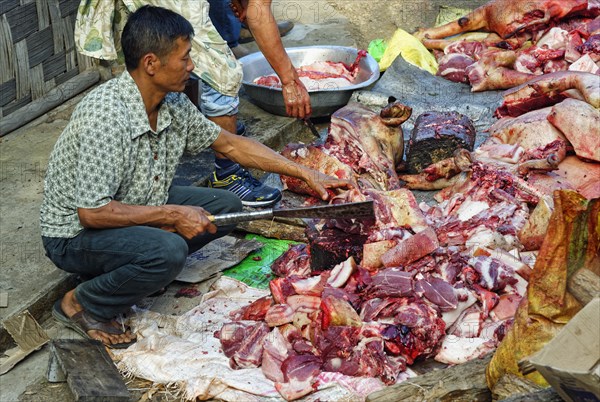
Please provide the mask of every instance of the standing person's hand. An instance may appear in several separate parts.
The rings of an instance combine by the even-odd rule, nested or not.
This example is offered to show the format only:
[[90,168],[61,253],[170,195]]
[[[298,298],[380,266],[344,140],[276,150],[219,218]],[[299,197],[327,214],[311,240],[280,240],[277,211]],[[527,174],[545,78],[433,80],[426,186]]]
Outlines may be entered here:
[[310,98],[307,90],[303,83],[298,78],[286,84],[282,84],[282,92],[287,114],[291,117],[294,117],[302,119],[309,117],[311,113],[311,107]]
[[247,10],[248,4],[248,0],[231,0],[230,5],[231,8],[234,14],[242,23],[245,21],[246,17]]

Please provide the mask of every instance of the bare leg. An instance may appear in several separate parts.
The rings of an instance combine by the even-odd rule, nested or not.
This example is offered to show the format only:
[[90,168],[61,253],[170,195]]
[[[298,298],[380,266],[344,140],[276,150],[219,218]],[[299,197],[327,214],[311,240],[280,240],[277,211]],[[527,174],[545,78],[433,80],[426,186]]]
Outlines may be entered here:
[[[88,335],[92,338],[98,340],[107,345],[131,342],[136,337],[128,330],[123,334],[120,335],[110,334],[95,330],[89,330]],[[70,318],[78,312],[83,310],[83,308],[75,298],[75,290],[73,289],[65,294],[61,302],[61,308],[65,315]],[[109,323],[119,329],[120,325],[115,321]]]
[[[236,115],[228,116],[226,115],[222,116],[206,117],[215,123],[221,127],[221,128],[234,134],[236,133],[237,117],[237,113]],[[215,156],[218,158],[227,158],[223,154],[215,152]]]

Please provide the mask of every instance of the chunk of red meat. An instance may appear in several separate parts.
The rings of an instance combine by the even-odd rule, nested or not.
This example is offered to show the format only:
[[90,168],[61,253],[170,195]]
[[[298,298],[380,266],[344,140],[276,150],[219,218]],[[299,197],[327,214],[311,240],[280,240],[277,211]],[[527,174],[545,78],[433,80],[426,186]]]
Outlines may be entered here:
[[445,323],[439,315],[433,308],[421,301],[415,301],[404,305],[397,309],[394,321],[396,325],[391,325],[386,328],[383,333],[383,337],[385,341],[386,350],[393,355],[400,355],[406,359],[407,364],[413,364],[414,360],[421,356],[428,356],[435,353],[438,343],[445,334]]
[[414,273],[405,272],[397,268],[389,268],[378,272],[372,277],[372,281],[366,289],[364,293],[368,298],[383,297],[406,297],[412,295],[414,290],[413,285],[414,284],[413,277]]
[[416,261],[434,251],[439,247],[437,236],[434,230],[430,228],[424,230],[404,240],[399,241],[397,245],[383,254],[380,259],[385,267],[402,267]]
[[443,279],[435,277],[429,277],[429,278],[416,281],[415,284],[415,291],[417,294],[421,294],[428,300],[439,307],[443,311],[449,311],[457,308],[458,304],[458,300],[453,287]]
[[310,260],[310,255],[306,246],[306,244],[289,245],[289,249],[274,261],[271,267],[272,272],[276,275],[281,277],[285,277],[294,275],[300,277],[305,277],[309,276],[311,271]]
[[467,55],[458,53],[451,53],[443,56],[438,62],[438,72],[435,74],[453,82],[465,83],[465,84],[469,83],[469,79],[467,71],[467,67],[475,63],[475,60]]
[[288,297],[295,294],[295,291],[289,279],[287,278],[277,278],[269,281],[269,287],[273,298],[275,303],[282,304],[286,303]]
[[256,300],[250,304],[241,308],[230,313],[230,317],[234,320],[247,320],[260,321],[264,320],[268,310],[272,306],[273,302],[273,298],[270,296],[266,296]]
[[261,365],[263,350],[263,343],[270,331],[269,327],[264,322],[260,322],[253,325],[246,325],[239,323],[225,324],[220,331],[219,336],[223,350],[226,354],[230,356],[230,366],[235,369],[257,367]]

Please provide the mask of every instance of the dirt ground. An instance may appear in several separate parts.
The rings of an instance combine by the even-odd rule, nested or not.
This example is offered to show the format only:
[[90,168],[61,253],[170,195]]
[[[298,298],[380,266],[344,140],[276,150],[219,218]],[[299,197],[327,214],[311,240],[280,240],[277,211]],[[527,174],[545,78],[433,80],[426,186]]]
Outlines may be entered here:
[[479,0],[463,0],[453,1],[435,0],[431,1],[413,0],[388,1],[384,0],[368,1],[364,0],[330,0],[326,2],[338,13],[346,17],[358,32],[360,40],[359,46],[366,48],[371,40],[379,38],[388,38],[397,28],[401,28],[411,33],[421,27],[429,27],[433,25],[438,14],[441,6],[449,6],[467,9],[474,9],[487,2]]

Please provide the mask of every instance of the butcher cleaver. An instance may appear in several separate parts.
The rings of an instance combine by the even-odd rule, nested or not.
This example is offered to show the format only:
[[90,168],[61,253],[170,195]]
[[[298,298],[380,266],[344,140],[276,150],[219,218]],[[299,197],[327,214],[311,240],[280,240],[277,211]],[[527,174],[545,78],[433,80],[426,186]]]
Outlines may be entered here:
[[360,202],[320,206],[279,209],[273,208],[255,211],[244,211],[240,212],[216,215],[209,215],[208,217],[216,226],[235,224],[241,222],[262,219],[270,219],[274,217],[299,218],[309,218],[326,219],[343,218],[347,219],[352,218],[365,218],[374,216],[373,201]]

